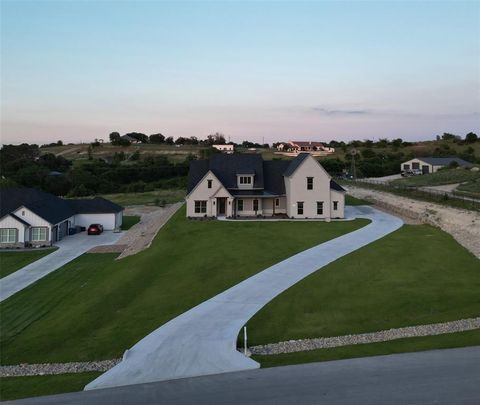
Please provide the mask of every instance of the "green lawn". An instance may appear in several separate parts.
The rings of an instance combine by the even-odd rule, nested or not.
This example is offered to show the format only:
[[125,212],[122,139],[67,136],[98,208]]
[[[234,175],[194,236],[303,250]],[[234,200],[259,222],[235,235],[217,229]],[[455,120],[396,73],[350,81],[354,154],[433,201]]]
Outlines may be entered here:
[[456,320],[456,319],[480,316],[480,261],[455,241],[449,234],[427,225],[405,225],[400,229],[376,242],[346,256],[336,261],[301,281],[273,300],[248,322],[249,345],[255,345],[304,338],[324,337],[377,331],[392,328]]
[[392,181],[392,185],[419,186],[417,187],[426,186],[433,186],[466,182],[480,179],[480,172],[473,172],[469,170],[461,168],[454,168],[452,169],[443,169],[431,174],[410,177],[399,179]]
[[0,278],[2,278],[43,257],[53,252],[57,248],[52,248],[50,249],[43,249],[28,251],[15,250],[9,251],[0,252]]
[[361,199],[353,197],[353,196],[347,194],[345,197],[345,205],[355,206],[362,205],[371,205],[371,202]]
[[[117,254],[86,254],[11,297],[0,304],[2,323],[0,339],[1,364],[83,361],[114,358],[122,355],[124,351],[150,332],[174,317],[277,262],[317,244],[364,226],[369,221],[363,220],[339,222],[254,222],[190,221],[185,218],[185,208],[181,208],[160,231],[149,249],[120,261],[113,261]],[[231,249],[234,245],[242,249]]]
[[443,349],[459,347],[480,345],[480,330],[474,330],[465,332],[447,334],[435,336],[398,339],[393,341],[377,343],[356,345],[292,353],[266,356],[252,356],[253,359],[261,363],[262,367],[271,367],[333,360],[380,355],[436,349]]
[[140,221],[140,216],[123,216],[121,229],[123,230],[127,230]]
[[85,385],[103,373],[97,372],[87,372],[85,373],[38,376],[20,377],[12,377],[0,378],[0,400],[2,401],[19,399],[23,398],[40,396],[57,394],[69,392],[82,391]]
[[173,189],[162,190],[157,190],[148,192],[132,193],[123,193],[102,195],[102,197],[122,206],[137,205],[158,205],[162,203],[168,204],[183,201],[185,194],[185,190]]

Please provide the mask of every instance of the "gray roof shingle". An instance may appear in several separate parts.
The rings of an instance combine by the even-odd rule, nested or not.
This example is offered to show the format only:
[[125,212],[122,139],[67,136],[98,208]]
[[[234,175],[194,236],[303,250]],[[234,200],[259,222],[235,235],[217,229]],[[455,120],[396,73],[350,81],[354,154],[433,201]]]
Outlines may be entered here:
[[[230,192],[233,196],[270,196],[285,195],[285,187],[284,176],[291,176],[300,165],[309,155],[308,153],[300,153],[296,158],[290,161],[286,160],[263,160],[261,155],[243,154],[223,154],[213,155],[210,160],[195,160],[190,163],[187,186],[187,193],[191,192],[210,169],[221,182]],[[255,174],[254,185],[255,190],[237,190],[237,175],[240,174]],[[330,188],[340,191],[345,191],[342,187],[332,180],[330,183]]]
[[460,166],[470,166],[473,164],[457,157],[420,157],[416,159],[418,159],[432,165],[447,166],[451,163],[455,162]]

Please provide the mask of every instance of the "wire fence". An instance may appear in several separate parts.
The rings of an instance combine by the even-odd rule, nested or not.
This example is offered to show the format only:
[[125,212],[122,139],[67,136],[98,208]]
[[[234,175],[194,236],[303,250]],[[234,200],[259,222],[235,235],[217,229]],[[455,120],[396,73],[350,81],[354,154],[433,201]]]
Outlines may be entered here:
[[480,199],[469,196],[453,191],[445,191],[393,184],[378,180],[366,179],[349,180],[343,179],[338,180],[345,185],[349,185],[389,192],[394,194],[421,200],[430,202],[434,202],[459,208],[480,211]]

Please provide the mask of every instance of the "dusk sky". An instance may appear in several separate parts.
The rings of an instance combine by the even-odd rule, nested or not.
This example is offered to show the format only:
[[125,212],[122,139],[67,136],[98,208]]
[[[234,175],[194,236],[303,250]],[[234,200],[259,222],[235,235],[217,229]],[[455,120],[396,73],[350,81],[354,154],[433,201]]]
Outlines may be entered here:
[[46,143],[61,139],[65,142],[91,141],[95,138],[107,139],[111,131],[154,133],[160,132],[167,136],[196,136],[202,139],[211,132],[221,131],[235,141],[249,140],[270,142],[284,140],[338,140],[392,138],[400,137],[407,140],[434,139],[435,135],[448,132],[464,135],[469,131],[480,132],[480,2],[390,2],[248,2],[72,1],[52,2],[1,1],[1,143]]

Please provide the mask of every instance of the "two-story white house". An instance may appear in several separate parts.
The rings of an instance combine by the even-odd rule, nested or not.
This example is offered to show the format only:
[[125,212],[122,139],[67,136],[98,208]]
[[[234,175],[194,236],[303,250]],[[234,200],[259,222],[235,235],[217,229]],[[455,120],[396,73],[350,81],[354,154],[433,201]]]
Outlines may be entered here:
[[189,174],[186,200],[188,217],[244,217],[285,215],[291,218],[316,218],[327,219],[344,217],[345,190],[335,182],[316,159],[307,153],[300,153],[294,160],[263,160],[261,155],[251,154],[214,155],[208,160],[196,160],[191,162]]

